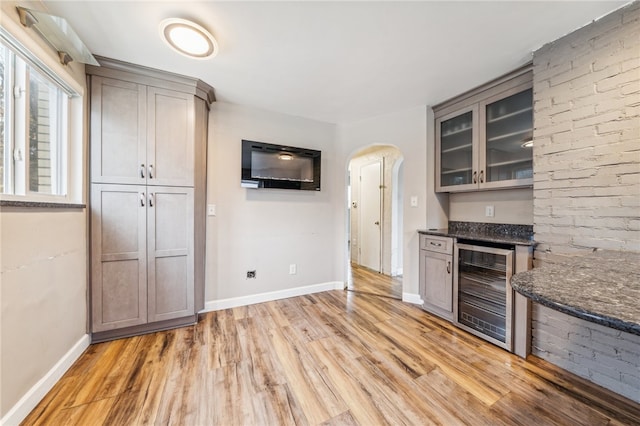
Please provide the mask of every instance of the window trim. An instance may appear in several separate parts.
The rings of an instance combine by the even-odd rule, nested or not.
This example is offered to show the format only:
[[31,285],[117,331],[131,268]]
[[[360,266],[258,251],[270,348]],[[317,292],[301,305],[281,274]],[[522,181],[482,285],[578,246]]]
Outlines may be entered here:
[[16,54],[20,55],[27,64],[31,65],[48,78],[61,87],[64,92],[70,97],[81,96],[70,84],[35,55],[29,50],[4,28],[0,26],[0,40],[9,46]]
[[[7,139],[11,143],[11,148],[5,152],[5,160],[9,167],[5,167],[5,188],[12,188],[14,193],[8,194],[0,194],[0,199],[5,207],[10,203],[22,203],[26,206],[39,203],[67,205],[76,205],[84,199],[84,184],[72,183],[73,179],[84,179],[84,164],[81,159],[85,156],[77,150],[84,151],[84,101],[84,86],[54,69],[58,68],[47,65],[47,57],[41,59],[37,56],[4,27],[0,25],[0,40],[18,57],[43,77],[62,90],[62,95],[68,97],[63,113],[66,127],[61,145],[62,150],[60,160],[61,167],[58,171],[58,177],[62,179],[62,185],[60,194],[50,194],[33,192],[29,191],[29,184],[25,179],[24,190],[16,194],[16,172],[13,159],[16,136],[16,131],[13,112],[10,119],[5,121],[5,131]],[[34,51],[43,54],[41,47],[34,43]],[[14,87],[13,75],[9,83],[9,87]],[[28,155],[28,151],[23,149],[23,155]],[[31,41],[27,39],[28,44],[32,45]]]

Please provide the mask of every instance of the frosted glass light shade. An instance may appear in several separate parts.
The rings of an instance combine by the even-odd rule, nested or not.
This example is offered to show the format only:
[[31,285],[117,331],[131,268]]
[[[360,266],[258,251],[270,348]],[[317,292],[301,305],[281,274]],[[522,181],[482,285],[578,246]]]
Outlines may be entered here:
[[172,49],[181,54],[191,58],[200,59],[208,59],[214,57],[218,51],[218,46],[216,41],[212,35],[205,29],[201,26],[193,22],[184,19],[176,18],[164,19],[160,24],[160,33],[162,38]]

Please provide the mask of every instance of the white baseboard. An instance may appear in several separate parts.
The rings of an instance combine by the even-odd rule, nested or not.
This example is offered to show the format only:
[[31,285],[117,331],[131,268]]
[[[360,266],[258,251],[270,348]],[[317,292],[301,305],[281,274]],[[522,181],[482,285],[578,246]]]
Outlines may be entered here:
[[90,338],[89,334],[85,334],[78,341],[21,399],[14,405],[0,421],[0,425],[5,426],[19,425],[26,417],[46,395],[60,379],[71,366],[82,354],[86,350],[90,343]]
[[422,305],[424,302],[419,294],[407,293],[403,293],[402,296],[402,301],[405,302],[414,304],[418,305]]
[[331,290],[343,290],[345,286],[343,282],[330,282],[289,289],[232,298],[209,301],[205,302],[205,308],[201,312],[208,312],[226,309],[282,299]]

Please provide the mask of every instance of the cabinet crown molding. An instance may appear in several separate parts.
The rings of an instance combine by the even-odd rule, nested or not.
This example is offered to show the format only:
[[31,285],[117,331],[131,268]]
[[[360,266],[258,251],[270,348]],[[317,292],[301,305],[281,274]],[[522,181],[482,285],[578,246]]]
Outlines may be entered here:
[[199,79],[152,68],[96,55],[95,57],[101,66],[86,65],[86,74],[110,78],[123,79],[134,82],[164,88],[168,88],[195,95],[210,104],[216,101],[214,88],[205,82]]
[[502,84],[511,80],[518,79],[514,84],[519,84],[533,81],[533,64],[530,62],[514,70],[499,77],[454,97],[433,106],[432,108],[437,119],[451,111],[459,109],[460,105],[475,102],[479,99],[490,96],[489,92]]

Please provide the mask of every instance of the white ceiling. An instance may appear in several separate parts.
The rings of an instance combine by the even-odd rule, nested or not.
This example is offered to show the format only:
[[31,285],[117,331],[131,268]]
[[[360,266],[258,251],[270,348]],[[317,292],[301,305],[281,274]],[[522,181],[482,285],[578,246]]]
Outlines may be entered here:
[[[433,105],[501,75],[529,61],[534,50],[620,7],[627,1],[535,1],[447,2],[425,1],[402,2],[336,1],[255,2],[235,1],[57,1],[43,1],[49,12],[66,18],[94,54],[200,78],[214,87],[218,100],[240,104],[333,123],[345,123],[422,105]],[[159,37],[159,22],[168,17],[188,18],[210,30],[219,42],[220,52],[214,59],[203,61],[189,60],[169,49]]]

